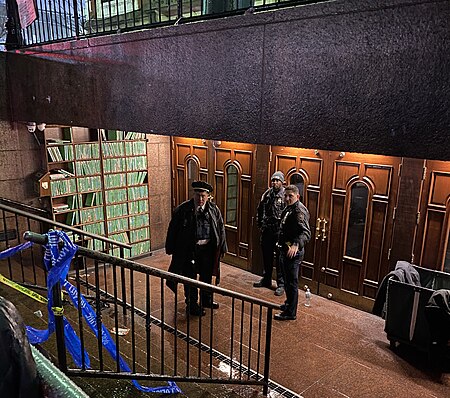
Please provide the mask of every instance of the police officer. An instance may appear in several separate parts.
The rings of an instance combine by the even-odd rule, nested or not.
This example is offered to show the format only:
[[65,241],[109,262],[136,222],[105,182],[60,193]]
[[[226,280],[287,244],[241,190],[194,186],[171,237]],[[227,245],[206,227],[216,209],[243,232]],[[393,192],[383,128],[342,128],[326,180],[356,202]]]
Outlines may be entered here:
[[281,215],[280,237],[278,243],[280,250],[280,262],[283,273],[285,284],[286,299],[284,304],[280,306],[281,313],[275,314],[274,318],[277,320],[295,320],[297,311],[298,299],[298,278],[299,268],[304,256],[304,246],[310,240],[311,234],[309,223],[309,212],[305,206],[300,202],[300,194],[297,186],[293,185],[288,185],[285,189],[284,195],[286,206]]
[[282,273],[279,262],[279,254],[276,245],[278,240],[280,224],[280,217],[282,212],[285,207],[284,198],[284,174],[280,171],[276,171],[271,178],[271,188],[265,191],[261,198],[260,202],[257,209],[257,224],[261,231],[261,239],[260,239],[263,258],[263,265],[264,267],[263,276],[261,280],[253,284],[254,287],[261,287],[272,288],[272,275],[274,256],[275,253],[276,277],[277,287],[275,291],[275,295],[280,296],[284,294],[284,282]]

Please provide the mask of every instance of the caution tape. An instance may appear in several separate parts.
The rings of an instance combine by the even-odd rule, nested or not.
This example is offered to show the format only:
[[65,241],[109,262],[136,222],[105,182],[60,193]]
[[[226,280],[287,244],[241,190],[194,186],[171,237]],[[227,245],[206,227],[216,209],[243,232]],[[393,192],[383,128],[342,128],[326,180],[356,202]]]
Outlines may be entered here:
[[[39,302],[43,304],[48,304],[48,299],[35,292],[30,289],[16,283],[7,278],[0,274],[0,282],[22,293]],[[55,316],[62,316],[64,312],[64,307],[51,307],[52,310]]]
[[[120,370],[132,373],[131,369],[119,353],[111,336],[105,326],[101,323],[101,334],[99,335],[95,312],[80,292],[79,298],[77,288],[70,284],[66,279],[70,264],[78,248],[63,231],[50,230],[47,235],[48,243],[45,247],[44,264],[48,272],[47,282],[48,294],[47,298],[6,278],[0,274],[0,282],[9,286],[44,304],[47,304],[49,317],[47,330],[41,330],[28,326],[26,327],[29,340],[33,345],[46,341],[55,330],[55,316],[61,316],[64,323],[64,333],[66,346],[76,365],[90,368],[90,360],[87,351],[82,352],[81,343],[74,329],[63,315],[64,309],[60,307],[54,307],[51,289],[57,284],[65,288],[75,308],[82,312],[83,317],[97,338],[101,340],[102,344],[114,360],[118,357]],[[139,384],[136,380],[132,380],[135,387],[144,392],[152,392],[166,394],[173,394],[182,392],[175,382],[168,380],[168,386],[154,387],[146,387]],[[8,257],[30,246],[27,243],[0,253],[0,259]],[[58,244],[60,239],[65,243],[61,251]],[[81,303],[81,308],[77,308],[79,299]]]
[[51,307],[52,310],[55,316],[63,316],[64,310],[64,308],[60,307]]
[[8,286],[22,293],[43,304],[47,304],[48,302],[47,298],[44,297],[28,288],[25,287],[14,282],[0,274],[0,282],[1,282]]

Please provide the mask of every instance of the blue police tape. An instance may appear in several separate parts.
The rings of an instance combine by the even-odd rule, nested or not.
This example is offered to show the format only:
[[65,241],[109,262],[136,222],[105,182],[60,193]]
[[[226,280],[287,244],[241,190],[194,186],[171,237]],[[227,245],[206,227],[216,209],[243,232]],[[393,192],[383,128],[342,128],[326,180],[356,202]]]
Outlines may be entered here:
[[0,260],[10,257],[14,255],[20,251],[24,250],[32,246],[33,243],[31,242],[27,242],[23,243],[14,247],[7,249],[1,252],[0,253]]
[[[52,309],[53,305],[53,299],[52,288],[61,280],[66,278],[70,267],[71,261],[77,250],[77,246],[64,234],[60,231],[54,231],[50,230],[47,236],[49,242],[45,245],[44,264],[48,272],[47,276],[48,320],[48,330],[40,330],[27,326],[27,330],[29,339],[32,344],[37,344],[44,343],[55,330],[55,316]],[[83,363],[81,343],[75,331],[63,315],[64,332],[66,347],[74,362],[78,367],[82,367]],[[87,352],[85,349],[83,353],[85,367],[90,369],[90,360]],[[60,239],[64,242],[64,246],[59,250],[58,244]]]
[[[54,330],[54,315],[52,309],[51,310],[53,301],[51,292],[51,288],[59,281],[67,291],[74,306],[78,309],[78,293],[76,288],[66,280],[71,261],[78,248],[63,231],[56,231],[50,230],[47,235],[48,239],[48,243],[45,247],[44,263],[48,271],[47,281],[48,291],[48,302],[49,324],[48,330],[40,330],[27,326],[28,338],[33,345],[47,340]],[[79,338],[64,316],[63,316],[65,339],[67,348],[78,368],[82,366],[81,345]],[[98,333],[96,315],[94,311],[82,294],[80,294],[81,310],[84,318],[96,337],[99,338]],[[135,387],[144,392],[152,392],[166,394],[182,393],[181,389],[177,386],[175,382],[168,381],[168,386],[160,387],[145,387],[140,385],[136,380],[132,380]],[[107,350],[113,359],[116,360],[117,352],[115,344],[108,331],[102,323],[101,328],[101,340],[103,345]],[[119,365],[121,370],[132,373],[130,368],[119,354]],[[17,250],[8,249],[9,253],[8,257],[31,246],[31,242],[26,242],[20,249],[16,247]],[[84,357],[86,368],[90,367],[89,356],[85,350]],[[60,251],[59,244],[60,239],[65,243]]]
[[[77,247],[67,236],[64,232],[60,231],[50,231],[48,239],[53,266],[57,268],[57,274],[62,285],[66,290],[74,306],[78,309],[78,293],[76,288],[71,284],[66,279],[71,260],[75,254]],[[97,316],[91,306],[80,293],[81,312],[84,318],[98,340]],[[156,392],[169,394],[182,392],[174,382],[169,382],[167,387],[147,387],[141,386],[137,381],[132,380],[135,387],[144,392]],[[117,352],[115,344],[110,334],[104,325],[101,323],[101,338],[102,344],[115,361],[117,357]],[[120,370],[131,373],[131,369],[119,354],[118,355]],[[58,238],[59,236],[65,244],[59,253]],[[49,284],[55,281],[49,277],[48,282]],[[55,262],[54,260],[58,254],[58,258]]]
[[[48,310],[48,329],[44,330],[40,330],[26,325],[27,335],[31,344],[38,344],[46,341],[55,329],[55,323],[54,314],[52,309],[53,305],[53,300],[50,288],[48,292],[47,298],[48,302],[47,306]],[[81,344],[74,330],[65,317],[63,317],[64,331],[66,343],[69,352],[77,366],[81,367],[81,357],[79,354],[81,351]],[[32,246],[33,242],[26,242],[3,251],[0,254],[0,260],[10,257]],[[86,351],[85,353],[85,361],[86,366],[90,366],[89,358]]]
[[[81,311],[88,325],[97,338],[99,338],[97,326],[96,315],[90,304],[85,299],[81,293],[80,295]],[[180,393],[181,391],[177,385],[173,382],[168,381],[169,387],[142,387],[137,381],[133,380],[133,384],[140,390],[144,392],[157,392],[170,394],[175,393]],[[109,332],[103,324],[101,326],[101,340],[103,345],[114,360],[117,358],[117,352],[115,344]],[[65,279],[63,286],[66,290],[74,306],[78,309],[78,293],[76,288]],[[119,354],[119,365],[121,370],[132,373],[130,368]]]

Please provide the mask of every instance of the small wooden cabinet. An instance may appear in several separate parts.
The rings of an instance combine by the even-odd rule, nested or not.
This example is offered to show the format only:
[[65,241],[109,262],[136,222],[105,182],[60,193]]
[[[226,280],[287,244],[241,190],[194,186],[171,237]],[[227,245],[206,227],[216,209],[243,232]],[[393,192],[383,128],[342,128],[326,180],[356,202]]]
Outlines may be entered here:
[[[131,245],[132,249],[128,255],[133,257],[150,252],[150,219],[147,150],[147,141],[144,134],[140,133],[70,127],[71,128],[46,128],[45,134],[46,170],[37,176],[40,196],[47,197],[53,220]],[[88,247],[98,250],[102,247],[94,247],[92,241],[88,242]]]

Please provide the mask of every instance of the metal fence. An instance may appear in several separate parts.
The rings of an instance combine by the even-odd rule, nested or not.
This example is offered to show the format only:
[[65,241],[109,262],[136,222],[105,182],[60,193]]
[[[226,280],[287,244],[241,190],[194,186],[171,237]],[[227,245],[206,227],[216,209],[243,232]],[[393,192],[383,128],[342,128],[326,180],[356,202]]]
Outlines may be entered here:
[[[169,380],[177,382],[248,385],[262,386],[264,395],[268,393],[272,312],[278,305],[170,273],[165,271],[129,260],[117,258],[103,253],[80,247],[76,253],[75,263],[94,261],[87,274],[84,267],[75,267],[70,275],[77,297],[81,294],[91,303],[95,324],[94,331],[83,320],[82,312],[74,306],[64,307],[64,314],[71,324],[77,325],[76,332],[80,336],[82,353],[85,349],[90,355],[90,369],[84,361],[78,367],[69,357],[59,358],[60,367],[69,375],[74,376],[132,379],[161,382]],[[220,310],[207,309],[205,316],[190,316],[185,310],[183,294],[179,294],[184,284],[200,289],[210,291],[220,304]],[[105,337],[97,339],[95,329],[100,336],[105,327],[117,349],[114,358],[104,343]],[[28,233],[25,239],[44,244],[46,236]],[[168,280],[173,282],[179,287],[174,293],[165,285]],[[64,345],[64,336],[56,334],[58,346]],[[122,359],[128,364],[130,371],[124,371]],[[66,352],[60,348],[58,352]],[[78,308],[82,307],[80,300]]]
[[[44,348],[55,357],[61,370],[72,376],[143,380],[148,383],[166,381],[207,383],[262,386],[264,395],[268,394],[271,334],[273,311],[278,305],[170,273],[150,266],[110,255],[113,244],[122,245],[120,251],[127,250],[126,245],[103,238],[104,252],[92,250],[80,244],[71,264],[62,300],[60,286],[52,294],[54,307],[63,309],[64,318],[72,325],[80,339],[81,352],[89,352],[90,366],[83,360],[78,364],[66,353],[62,316],[55,316],[56,343],[44,343]],[[52,228],[64,226],[38,215],[0,203],[0,213],[3,221],[4,239],[1,250],[23,243],[22,235],[26,229],[40,232],[40,234],[25,233],[25,239],[43,244],[47,236],[42,234]],[[43,251],[38,243],[28,249],[0,262],[0,274],[37,291],[47,290],[47,271],[43,265]],[[210,291],[221,307],[217,310],[208,309],[204,317],[190,316],[185,311],[183,284]],[[88,324],[81,310],[81,300],[77,305],[69,302],[67,292],[73,289],[80,300],[82,295],[92,308],[91,320],[94,324],[94,331]],[[107,330],[116,348],[116,355],[112,356],[98,336],[103,329]],[[47,312],[47,306],[43,303],[30,304],[32,311]],[[168,279],[178,286],[174,294],[166,285]],[[121,360],[128,364],[129,372],[123,369]],[[45,316],[35,320],[42,326]]]
[[[44,210],[31,207],[8,199],[0,198],[0,251],[16,246],[24,242],[23,235],[26,231],[31,230],[44,233],[51,229],[58,229],[66,232],[79,246],[95,247],[106,253],[112,253],[122,258],[131,251],[131,246],[127,244],[110,239],[57,222],[52,220],[49,213]],[[0,272],[9,278],[24,285],[45,288],[47,275],[43,265],[43,252],[40,247],[33,247],[29,250],[20,252],[13,258],[7,258],[0,267]],[[88,267],[89,263],[81,264],[77,266]]]
[[[91,37],[106,34],[113,34],[145,28],[178,24],[200,20],[240,14],[247,12],[255,12],[294,5],[320,2],[321,0],[210,0],[69,0],[36,0],[37,18],[30,26],[20,30],[20,24],[16,22],[17,30],[16,47],[24,47],[61,41]],[[15,0],[6,0],[11,3]]]

